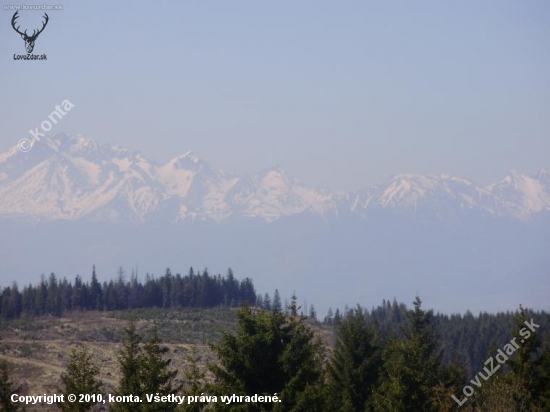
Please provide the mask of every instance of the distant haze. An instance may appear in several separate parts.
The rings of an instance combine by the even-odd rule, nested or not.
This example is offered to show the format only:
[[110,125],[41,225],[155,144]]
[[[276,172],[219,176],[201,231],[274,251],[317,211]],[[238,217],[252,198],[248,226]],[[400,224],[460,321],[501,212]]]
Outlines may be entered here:
[[484,187],[458,176],[444,175],[399,174],[379,184],[354,192],[330,192],[301,182],[280,168],[264,168],[260,172],[242,176],[227,173],[191,152],[179,154],[163,165],[118,146],[101,145],[86,136],[61,136],[36,142],[29,152],[23,153],[16,146],[0,155],[0,286],[37,281],[42,273],[55,272],[59,278],[73,279],[77,273],[89,280],[91,266],[96,263],[100,279],[112,279],[118,267],[158,275],[170,267],[174,273],[186,273],[191,265],[196,269],[209,268],[212,273],[223,273],[230,266],[240,278],[252,277],[259,292],[279,290],[286,297],[294,291],[310,303],[314,303],[323,315],[327,309],[360,303],[368,307],[379,304],[383,298],[410,302],[418,292],[428,306],[447,312],[514,310],[520,304],[537,309],[548,309],[550,250],[550,170],[542,170],[531,176],[515,171]]
[[[190,149],[222,169],[244,175],[278,164],[302,181],[334,190],[357,190],[366,184],[380,183],[396,173],[450,174],[463,176],[483,185],[498,180],[513,168],[531,176],[540,168],[549,168],[550,138],[550,3],[544,0],[524,1],[405,2],[317,1],[238,2],[232,1],[195,2],[133,1],[131,5],[104,1],[65,2],[63,11],[49,11],[49,25],[36,41],[34,53],[48,55],[47,61],[14,61],[12,55],[24,53],[24,42],[9,24],[14,11],[0,10],[0,108],[0,151],[6,150],[34,129],[66,98],[75,106],[51,132],[83,133],[102,143],[114,143],[142,151],[161,163]],[[30,29],[40,24],[42,11],[21,11],[19,24]]]

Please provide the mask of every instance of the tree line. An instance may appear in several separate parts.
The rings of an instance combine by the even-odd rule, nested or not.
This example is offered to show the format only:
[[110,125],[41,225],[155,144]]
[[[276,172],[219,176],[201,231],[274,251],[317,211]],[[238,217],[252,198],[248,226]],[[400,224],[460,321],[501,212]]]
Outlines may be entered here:
[[[154,328],[146,339],[137,333],[134,320],[129,320],[118,357],[119,377],[115,393],[119,396],[132,395],[138,397],[124,403],[111,404],[111,410],[117,412],[225,411],[262,412],[379,412],[494,411],[499,412],[550,411],[550,341],[543,342],[536,331],[522,343],[500,368],[486,367],[477,382],[475,393],[465,398],[464,386],[474,384],[458,360],[444,366],[441,357],[441,346],[436,334],[433,313],[423,309],[420,298],[416,298],[411,309],[404,313],[405,318],[399,334],[391,331],[385,335],[377,322],[369,322],[361,306],[345,311],[336,323],[335,343],[330,350],[316,334],[307,316],[300,316],[295,296],[284,311],[259,309],[246,305],[239,310],[236,332],[227,333],[216,343],[211,345],[217,360],[203,367],[195,350],[187,352],[184,386],[175,379],[179,372],[172,367],[172,360]],[[62,376],[59,394],[87,394],[100,393],[103,386],[92,353],[85,348],[72,351]],[[18,406],[8,401],[5,394],[16,392],[17,387],[9,378],[7,365],[3,362],[0,366],[0,405],[7,411],[18,411]],[[521,307],[513,316],[507,340],[525,335],[522,331],[527,323],[533,324],[530,311]],[[258,395],[277,396],[281,402],[255,403],[221,402],[222,396],[232,394],[248,396]],[[167,399],[172,395],[196,395],[196,400],[179,405],[173,402],[149,402],[147,394]],[[94,401],[88,403],[58,404],[63,411],[92,411]],[[500,352],[494,347],[489,349],[493,355]]]
[[[479,369],[483,369],[483,365],[490,353],[490,348],[508,340],[514,325],[514,319],[515,313],[510,311],[492,314],[484,312],[474,315],[469,311],[463,314],[454,314],[432,313],[431,318],[441,349],[441,359],[444,365],[449,365],[454,362],[459,361],[469,377],[474,375]],[[408,321],[406,305],[393,300],[383,300],[382,304],[371,309],[363,308],[363,317],[367,323],[376,324],[382,338],[386,339],[393,334],[401,337]],[[538,334],[542,340],[550,339],[550,314],[543,311],[529,311],[530,316],[535,317],[541,326]],[[329,309],[327,315],[322,321],[323,325],[335,329],[350,309],[346,306],[342,311]]]
[[65,312],[76,310],[90,310],[107,311],[154,307],[169,308],[183,308],[187,307],[204,308],[220,306],[236,307],[246,303],[253,305],[256,299],[256,293],[252,280],[248,278],[238,281],[230,268],[225,276],[209,274],[207,269],[196,273],[191,267],[187,275],[173,274],[168,268],[163,276],[157,277],[147,274],[144,282],[140,281],[134,271],[127,280],[124,270],[120,268],[116,279],[99,283],[94,265],[90,282],[85,282],[78,274],[72,282],[65,278],[59,279],[53,272],[47,278],[43,275],[37,285],[30,284],[22,289],[15,283],[0,290],[0,314],[5,319],[14,319],[24,316],[41,316],[45,315],[60,316]]

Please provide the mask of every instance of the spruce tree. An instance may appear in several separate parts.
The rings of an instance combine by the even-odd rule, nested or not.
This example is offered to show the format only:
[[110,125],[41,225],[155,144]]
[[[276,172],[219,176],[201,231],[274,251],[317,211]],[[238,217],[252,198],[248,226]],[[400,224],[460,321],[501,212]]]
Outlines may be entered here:
[[77,395],[78,400],[80,395],[96,395],[102,393],[103,384],[99,378],[99,368],[93,363],[93,354],[84,348],[80,349],[73,349],[70,353],[65,372],[61,375],[62,387],[59,391],[65,395],[65,402],[59,403],[58,406],[62,411],[71,412],[83,412],[88,411],[96,402],[72,402],[67,401],[67,395],[72,394]]
[[198,354],[197,347],[193,346],[188,354],[186,358],[187,367],[184,374],[189,385],[188,389],[191,394],[198,394],[205,383],[206,372],[200,368],[200,364],[202,357]]
[[276,312],[282,312],[282,303],[280,295],[278,289],[276,289],[274,293],[273,301],[272,306],[272,310]]
[[461,393],[467,379],[467,375],[463,365],[460,360],[458,354],[455,355],[450,364],[445,366],[441,365],[440,380],[433,392],[433,400],[437,405],[440,412],[452,411],[456,409],[457,403],[452,397],[454,395],[456,396]]
[[[187,382],[186,393],[190,395],[196,395],[205,392],[206,383],[205,379],[206,371],[200,368],[200,364],[202,357],[198,354],[197,347],[193,346],[186,357],[186,369],[184,373]],[[193,403],[189,404],[182,405],[181,410],[187,412],[200,412],[204,407],[199,403]]]
[[146,394],[164,396],[178,394],[182,386],[174,384],[178,371],[170,369],[172,359],[166,359],[168,348],[162,345],[156,328],[153,329],[150,339],[142,346],[142,340],[136,329],[135,321],[131,318],[126,329],[122,349],[119,355],[119,361],[121,377],[116,391],[116,395],[134,395],[140,398],[142,402],[134,402],[118,403],[112,406],[115,412],[136,412],[140,411],[149,412],[165,412],[176,411],[178,404],[170,402],[147,402]]
[[314,339],[313,333],[302,318],[290,317],[280,312],[272,311],[254,311],[248,307],[243,307],[238,314],[237,334],[225,334],[214,348],[220,364],[211,364],[210,367],[218,382],[213,389],[221,394],[234,393],[240,395],[272,395],[277,393],[282,402],[271,404],[262,404],[261,409],[255,404],[232,405],[226,408],[232,411],[255,411],[259,410],[274,411],[312,411],[321,410],[323,401],[319,398],[320,390],[322,355],[322,344]]
[[306,321],[307,317],[296,315],[300,309],[297,305],[297,297],[293,294],[289,308],[289,315],[285,315],[283,341],[288,342],[280,358],[280,363],[286,375],[286,382],[280,393],[281,402],[274,405],[273,411],[278,412],[289,411],[300,412],[326,411],[326,392],[324,388],[322,365],[325,359],[324,352],[324,347],[320,339],[315,337],[313,332]]
[[90,287],[90,308],[95,309],[100,311],[104,309],[103,303],[103,299],[101,285],[97,279],[96,268],[94,264],[93,266],[92,273],[92,277]]
[[333,323],[336,327],[337,326],[341,323],[342,319],[342,317],[340,313],[339,308],[337,308],[335,313],[334,316]]
[[21,407],[19,403],[12,403],[11,398],[12,394],[17,393],[20,389],[13,384],[9,377],[9,369],[7,361],[3,358],[0,362],[0,411],[11,412],[16,412],[21,410]]
[[263,300],[263,309],[267,310],[271,310],[272,308],[271,299],[268,293],[265,293]]
[[[141,371],[142,369],[142,350],[140,346],[141,339],[136,330],[136,324],[134,319],[130,318],[127,326],[125,329],[125,336],[123,342],[123,347],[119,354],[118,358],[120,370],[120,378],[118,386],[116,390],[116,395],[125,396],[129,395],[144,396],[144,390]],[[113,404],[113,411],[118,412],[134,412],[141,411],[141,404],[134,402],[121,403]]]
[[377,384],[382,362],[380,340],[377,332],[374,326],[367,325],[362,309],[359,305],[354,309],[347,313],[343,319],[338,329],[334,350],[327,369],[330,384],[332,391],[332,399],[337,400],[339,406],[334,410],[347,411],[359,411],[372,410],[372,395]]
[[538,366],[538,370],[540,394],[540,402],[543,409],[544,410],[550,411],[550,339],[547,339],[547,341],[541,356]]
[[[158,334],[158,330],[154,327],[151,337],[146,343],[143,348],[143,352],[140,358],[140,374],[142,385],[143,394],[152,394],[162,396],[177,395],[182,385],[175,385],[174,381],[178,371],[170,369],[171,359],[165,359],[168,348],[162,345]],[[177,410],[177,404],[172,402],[162,403],[147,403],[145,399],[141,399],[144,401],[142,410],[148,412],[170,412]]]
[[541,340],[537,332],[537,328],[532,326],[532,316],[528,316],[529,312],[520,305],[519,311],[515,317],[515,323],[512,333],[519,347],[513,357],[508,362],[517,386],[517,392],[514,398],[517,410],[529,410],[535,407],[539,400],[541,393],[541,389],[538,384],[542,378],[539,366],[540,360],[539,352],[541,345]]
[[328,311],[327,315],[325,318],[323,323],[326,325],[332,325],[334,318],[334,314],[332,308],[329,308]]
[[261,294],[257,294],[255,303],[255,307],[262,308],[263,308],[263,296]]
[[414,302],[414,309],[407,312],[408,324],[403,330],[404,339],[389,338],[383,356],[384,366],[380,386],[375,395],[375,411],[423,411],[427,412],[438,410],[434,397],[435,391],[439,384],[439,374],[441,370],[441,362],[434,330],[431,320],[431,313],[421,309],[421,298],[417,297]]

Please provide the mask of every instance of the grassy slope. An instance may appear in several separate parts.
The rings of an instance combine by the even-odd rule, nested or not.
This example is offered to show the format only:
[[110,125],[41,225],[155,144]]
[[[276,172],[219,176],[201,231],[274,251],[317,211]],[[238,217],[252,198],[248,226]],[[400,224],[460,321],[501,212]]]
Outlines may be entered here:
[[[101,369],[101,379],[107,384],[104,393],[112,393],[117,381],[118,369],[117,354],[120,349],[127,317],[131,314],[138,320],[137,325],[141,335],[147,337],[147,331],[155,325],[159,327],[160,336],[169,348],[173,364],[180,372],[178,378],[182,380],[186,354],[192,345],[196,345],[203,358],[202,363],[205,368],[207,361],[214,359],[207,343],[215,343],[224,331],[234,331],[236,316],[236,311],[232,309],[188,310],[184,311],[151,309],[131,312],[73,312],[61,318],[46,317],[31,319],[24,319],[2,324],[0,328],[0,352],[8,361],[12,369],[10,376],[15,383],[24,385],[24,392],[30,395],[59,393],[60,376],[63,371],[71,348],[84,345],[93,351],[97,364]],[[56,410],[46,405],[40,405],[29,410]]]
[[[24,394],[34,395],[59,393],[60,378],[71,348],[83,345],[93,351],[97,364],[101,370],[101,378],[106,385],[105,393],[113,393],[118,377],[117,354],[121,347],[121,341],[128,316],[133,315],[137,320],[138,330],[142,336],[147,337],[147,331],[156,325],[159,329],[160,337],[168,348],[172,364],[179,371],[178,380],[184,381],[185,358],[191,347],[196,346],[202,358],[202,367],[206,368],[207,362],[214,360],[214,355],[207,344],[217,342],[222,333],[234,331],[236,326],[236,309],[222,308],[218,309],[186,310],[172,310],[152,309],[121,312],[76,312],[70,313],[61,318],[47,317],[19,320],[0,324],[0,354],[6,358],[12,367],[11,378],[15,383],[24,385]],[[47,405],[38,405],[28,410],[53,411],[58,409]],[[322,332],[323,337],[328,336],[326,331]]]

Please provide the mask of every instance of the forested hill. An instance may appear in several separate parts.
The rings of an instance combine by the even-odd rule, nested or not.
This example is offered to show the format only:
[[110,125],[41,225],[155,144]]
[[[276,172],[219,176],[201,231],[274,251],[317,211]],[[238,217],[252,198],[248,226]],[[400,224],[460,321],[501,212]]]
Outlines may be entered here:
[[[45,316],[3,321],[0,330],[0,410],[22,411],[21,404],[11,402],[11,394],[32,395],[51,392],[90,394],[112,393],[139,396],[133,403],[109,403],[109,411],[195,412],[202,410],[227,411],[355,412],[420,411],[509,412],[550,410],[550,341],[548,337],[548,314],[532,312],[521,307],[517,314],[446,316],[423,310],[420,298],[416,297],[411,310],[394,301],[369,311],[359,307],[336,312],[322,323],[301,315],[296,296],[280,311],[274,295],[271,310],[245,305],[238,310],[227,307],[208,309],[141,309],[103,313],[96,311],[73,311],[64,317]],[[198,399],[198,394],[221,397],[229,393],[240,396],[277,395],[281,402],[258,405],[238,404]],[[474,341],[485,351],[481,363],[470,373],[456,355]],[[146,396],[153,393],[164,396],[175,394],[196,397],[192,404],[152,403]],[[30,406],[29,411],[53,410],[44,403]],[[441,349],[450,353],[452,362],[444,364]],[[91,398],[85,409],[91,411],[98,399]],[[214,325],[224,328],[212,341]],[[481,347],[486,341],[493,342],[486,349]],[[124,328],[124,318],[130,319]],[[453,334],[462,338],[452,340]]]
[[[51,316],[59,317],[72,311],[109,311],[154,308],[179,309],[190,308],[237,307],[248,305],[271,311],[287,311],[277,290],[273,295],[256,293],[252,279],[246,278],[239,281],[230,268],[225,275],[210,275],[207,269],[195,272],[191,267],[187,275],[174,274],[168,269],[159,277],[147,274],[141,282],[133,271],[127,279],[121,267],[116,279],[100,283],[94,266],[90,281],[86,281],[77,275],[74,281],[59,278],[53,273],[47,277],[43,276],[37,284],[20,287],[15,283],[0,290],[1,317],[7,321],[22,317]],[[510,340],[510,334],[518,311],[494,314],[482,313],[475,315],[471,313],[448,315],[429,311],[444,365],[459,361],[467,374],[475,374],[482,366],[492,348]],[[360,308],[366,323],[376,325],[384,341],[392,336],[402,337],[402,332],[406,326],[408,309],[404,303],[394,301],[383,300],[381,305],[372,309]],[[329,344],[333,341],[342,320],[350,312],[349,308],[330,310],[320,322],[313,305],[299,311],[329,337]],[[526,314],[541,326],[537,333],[544,342],[550,338],[550,313],[526,310]]]
[[[497,348],[510,341],[516,320],[522,309],[527,319],[533,319],[540,327],[537,331],[537,336],[543,342],[550,342],[550,314],[544,311],[534,311],[527,308],[520,308],[513,312],[501,312],[494,314],[484,312],[475,315],[468,311],[464,314],[458,314],[448,315],[429,311],[436,338],[439,343],[438,348],[441,352],[443,364],[449,365],[458,360],[469,377],[476,374],[478,370],[483,369],[483,363],[489,356],[493,355]],[[383,304],[370,310],[362,309],[366,323],[376,324],[384,340],[392,336],[403,337],[403,330],[407,327],[408,319],[407,313],[410,308],[394,299],[393,301],[383,300]],[[342,311],[337,309],[334,313],[329,309],[329,314],[324,318],[323,323],[337,329],[339,324],[350,310],[346,308]]]
[[47,279],[44,275],[38,284],[25,286],[22,291],[16,283],[3,289],[1,295],[1,314],[4,319],[14,319],[23,316],[40,316],[44,315],[59,316],[68,311],[75,310],[91,310],[108,311],[155,307],[164,308],[181,308],[185,307],[204,308],[220,306],[240,306],[245,303],[255,305],[256,294],[252,280],[248,278],[238,281],[234,276],[232,270],[228,269],[226,276],[210,275],[207,270],[195,272],[191,267],[187,275],[173,274],[168,268],[163,276],[157,277],[147,274],[143,283],[133,271],[128,280],[124,275],[124,270],[120,269],[116,280],[100,283],[97,278],[96,271],[94,266],[90,282],[85,282],[78,274],[73,283],[65,278],[60,279],[52,272]]

